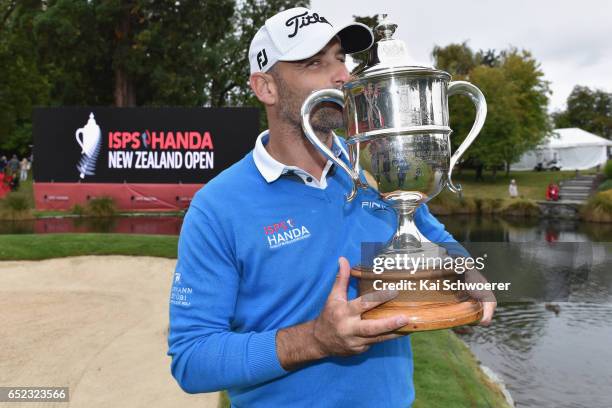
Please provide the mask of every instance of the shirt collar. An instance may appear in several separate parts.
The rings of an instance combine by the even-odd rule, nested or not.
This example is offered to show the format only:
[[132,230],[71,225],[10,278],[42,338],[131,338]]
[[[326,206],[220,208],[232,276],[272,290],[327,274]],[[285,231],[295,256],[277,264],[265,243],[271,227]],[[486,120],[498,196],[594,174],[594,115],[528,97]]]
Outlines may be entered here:
[[[253,158],[257,168],[267,182],[270,183],[276,180],[284,174],[290,171],[298,170],[303,172],[303,170],[295,166],[287,166],[273,158],[267,151],[265,147],[269,139],[269,130],[264,130],[257,138],[253,152]],[[333,137],[334,142],[332,146],[332,151],[336,157],[340,157],[342,154],[348,161],[348,154],[342,145],[337,135],[334,132]]]

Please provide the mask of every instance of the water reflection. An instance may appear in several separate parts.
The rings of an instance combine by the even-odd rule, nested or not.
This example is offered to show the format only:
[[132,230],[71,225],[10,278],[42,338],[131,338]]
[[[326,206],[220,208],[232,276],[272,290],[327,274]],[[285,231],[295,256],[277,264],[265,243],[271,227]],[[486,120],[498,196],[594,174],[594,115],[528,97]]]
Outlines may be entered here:
[[545,219],[529,218],[505,218],[492,216],[484,217],[469,215],[454,215],[450,216],[439,216],[438,218],[455,237],[460,242],[564,242],[612,242],[612,225],[604,223],[596,223],[580,222],[576,220]]
[[499,307],[492,326],[476,328],[473,333],[463,336],[472,350],[483,363],[501,374],[518,406],[531,407],[612,407],[612,397],[609,392],[612,379],[610,341],[612,337],[612,305],[606,304],[564,302],[558,304],[560,310],[558,314],[546,309],[545,305],[540,303],[510,305],[506,304]]
[[565,242],[548,243],[535,241],[526,243],[499,242],[487,243],[464,242],[463,244],[474,258],[485,259],[482,273],[492,282],[507,282],[511,284],[509,290],[497,292],[498,302],[535,301],[569,301],[578,296],[592,302],[604,303],[610,301],[612,282],[612,275],[607,273],[597,273],[612,268],[612,244],[607,243]]
[[[507,220],[490,217],[486,218],[448,216],[440,219],[457,239],[469,247],[470,243],[487,242],[510,243],[506,248],[514,248],[517,252],[507,251],[504,256],[497,254],[499,261],[495,268],[500,274],[512,275],[513,284],[523,285],[519,290],[551,298],[565,294],[564,302],[509,302],[500,304],[491,327],[476,327],[472,333],[462,335],[478,358],[501,375],[519,407],[612,407],[612,368],[609,363],[612,359],[612,267],[611,258],[612,226],[605,224],[594,224],[555,220]],[[530,268],[523,267],[528,261],[533,263]]]
[[111,233],[179,235],[183,217],[165,216],[138,216],[136,217],[121,217],[101,218],[79,217],[46,218],[42,219],[14,221],[0,221],[0,234],[35,234],[58,233]]

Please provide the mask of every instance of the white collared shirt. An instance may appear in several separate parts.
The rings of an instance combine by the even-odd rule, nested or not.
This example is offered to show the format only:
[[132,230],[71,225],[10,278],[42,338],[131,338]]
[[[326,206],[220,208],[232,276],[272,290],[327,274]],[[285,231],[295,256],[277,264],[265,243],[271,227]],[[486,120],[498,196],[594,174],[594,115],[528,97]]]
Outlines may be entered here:
[[[264,130],[258,137],[253,152],[253,158],[257,168],[267,182],[270,183],[276,180],[280,177],[289,173],[295,174],[307,185],[315,188],[324,189],[327,187],[326,175],[333,164],[332,160],[328,160],[322,172],[320,181],[304,170],[296,166],[289,166],[279,162],[270,155],[264,146],[268,143],[269,137],[268,130]],[[348,154],[338,139],[337,135],[333,134],[334,142],[332,148],[336,157],[343,155],[348,159]]]

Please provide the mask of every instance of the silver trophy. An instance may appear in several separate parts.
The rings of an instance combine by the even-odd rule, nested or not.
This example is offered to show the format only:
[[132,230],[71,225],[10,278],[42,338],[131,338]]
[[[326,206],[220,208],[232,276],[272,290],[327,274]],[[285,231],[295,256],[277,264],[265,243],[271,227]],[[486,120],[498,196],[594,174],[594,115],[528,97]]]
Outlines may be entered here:
[[[307,98],[301,109],[303,131],[308,139],[330,160],[350,175],[354,185],[347,199],[352,201],[358,189],[372,187],[397,211],[398,228],[381,255],[407,254],[420,256],[439,255],[435,245],[422,245],[426,241],[416,227],[412,218],[418,206],[429,201],[447,186],[454,192],[460,192],[460,187],[452,183],[452,171],[462,155],[475,139],[483,126],[487,111],[486,101],[481,91],[469,82],[451,80],[450,74],[434,68],[410,65],[404,41],[392,38],[397,25],[385,18],[375,30],[377,40],[371,49],[368,62],[353,72],[351,81],[346,83],[342,90],[328,89],[316,91]],[[350,167],[336,157],[314,132],[310,122],[311,109],[323,102],[334,102],[344,108],[347,145],[349,149]],[[465,140],[451,157],[448,97],[457,94],[467,95],[476,106],[476,117],[473,126]],[[358,176],[362,170],[367,184]]]

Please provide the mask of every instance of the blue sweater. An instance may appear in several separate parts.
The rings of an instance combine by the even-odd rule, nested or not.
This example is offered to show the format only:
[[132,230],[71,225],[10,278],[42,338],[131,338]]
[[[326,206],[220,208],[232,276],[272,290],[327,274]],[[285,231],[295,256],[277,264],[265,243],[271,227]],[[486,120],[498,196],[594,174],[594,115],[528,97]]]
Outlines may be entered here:
[[[284,177],[270,183],[266,182],[256,167],[251,153],[216,177],[196,194],[185,217],[179,241],[178,260],[171,293],[170,305],[169,354],[172,358],[171,371],[182,389],[190,394],[227,389],[234,407],[409,407],[414,399],[412,355],[409,336],[373,345],[367,352],[349,357],[331,357],[316,361],[290,372],[283,369],[279,363],[275,341],[277,330],[315,319],[321,311],[335,279],[339,256],[345,256],[353,266],[359,264],[361,242],[386,242],[394,232],[396,223],[394,211],[388,209],[373,190],[361,190],[356,199],[348,204],[344,198],[350,187],[348,176],[339,170],[328,176],[328,188],[318,189]],[[416,215],[416,225],[431,242],[455,242],[423,204]],[[357,298],[357,281],[351,277],[348,299]]]

